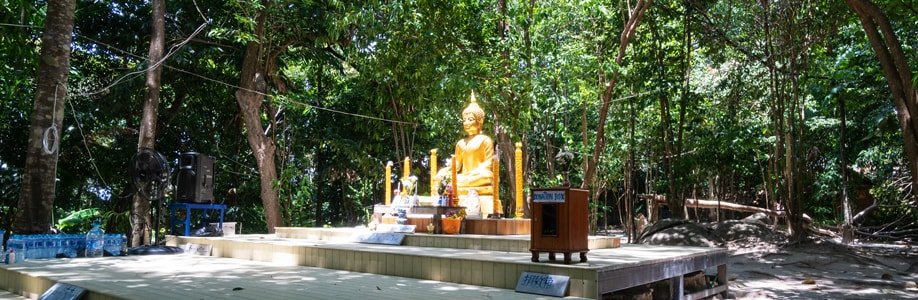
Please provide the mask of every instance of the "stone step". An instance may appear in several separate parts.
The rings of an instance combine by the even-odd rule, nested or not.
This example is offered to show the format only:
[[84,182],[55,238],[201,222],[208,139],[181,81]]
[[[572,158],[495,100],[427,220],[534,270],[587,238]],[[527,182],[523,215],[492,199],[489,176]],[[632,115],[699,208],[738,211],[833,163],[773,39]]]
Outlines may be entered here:
[[[457,235],[427,234],[407,234],[403,246],[465,249],[530,253],[530,235],[504,235],[500,236],[467,234]],[[354,240],[354,229],[348,228],[312,228],[290,227],[276,227],[276,238],[300,239],[318,241],[341,242],[350,242]],[[621,238],[608,236],[589,236],[588,241],[589,249],[594,250],[600,249],[617,248],[621,246]]]

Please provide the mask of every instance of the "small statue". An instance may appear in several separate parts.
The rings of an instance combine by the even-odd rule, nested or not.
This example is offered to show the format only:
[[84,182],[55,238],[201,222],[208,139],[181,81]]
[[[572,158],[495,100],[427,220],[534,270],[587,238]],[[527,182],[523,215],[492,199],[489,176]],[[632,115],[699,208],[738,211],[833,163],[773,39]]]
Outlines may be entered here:
[[574,157],[573,153],[569,152],[565,145],[554,158],[557,164],[559,170],[562,172],[563,180],[562,186],[567,187],[571,186],[569,179],[569,175],[570,169],[573,164],[572,162]]

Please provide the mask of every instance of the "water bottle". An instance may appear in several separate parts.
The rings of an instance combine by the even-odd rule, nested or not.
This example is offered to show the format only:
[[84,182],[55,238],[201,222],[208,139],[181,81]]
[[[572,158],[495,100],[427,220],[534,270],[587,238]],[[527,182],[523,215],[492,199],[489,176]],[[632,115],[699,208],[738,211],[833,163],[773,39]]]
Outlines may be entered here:
[[92,227],[86,236],[86,246],[85,257],[91,258],[103,256],[104,240],[104,231],[100,228],[100,224],[98,220],[93,222]]
[[8,240],[7,247],[7,251],[10,257],[10,263],[14,263],[16,261],[23,261],[25,257],[26,249],[25,242],[20,235],[14,235]]

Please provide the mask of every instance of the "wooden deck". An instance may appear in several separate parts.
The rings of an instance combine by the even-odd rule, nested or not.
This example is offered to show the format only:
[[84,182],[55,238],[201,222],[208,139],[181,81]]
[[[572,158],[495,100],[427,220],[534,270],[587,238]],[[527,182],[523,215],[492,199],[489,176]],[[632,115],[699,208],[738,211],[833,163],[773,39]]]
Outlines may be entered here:
[[[300,298],[341,296],[344,292],[362,295],[396,295],[393,291],[381,292],[374,287],[409,285],[418,289],[400,288],[397,297],[404,299],[429,298],[433,296],[472,298],[513,299],[517,297],[532,299],[534,295],[513,293],[517,281],[522,271],[566,276],[570,277],[568,296],[599,299],[605,295],[631,287],[666,280],[677,289],[672,291],[673,299],[696,299],[725,291],[727,253],[725,249],[690,247],[619,245],[619,239],[604,237],[590,237],[589,262],[566,265],[559,262],[531,262],[528,236],[441,235],[409,234],[402,245],[359,244],[351,241],[354,229],[279,228],[276,235],[244,235],[216,238],[194,237],[170,237],[169,244],[210,244],[214,258],[182,256],[158,256],[36,261],[13,265],[0,265],[0,287],[15,292],[39,293],[51,285],[42,281],[42,277],[85,284],[103,299],[142,299],[129,294],[113,294],[114,291],[151,289],[151,293],[175,295],[170,298],[200,298],[247,297],[250,288],[262,299]],[[686,296],[681,289],[683,275],[701,270],[718,275],[719,287]],[[100,277],[88,270],[99,269],[103,273],[113,272],[113,277]],[[27,274],[36,280],[23,280],[10,272]],[[228,274],[209,281],[204,275]],[[442,294],[450,291],[466,291],[470,294]],[[340,278],[353,278],[353,284],[348,283]],[[237,286],[244,290],[230,291]],[[254,287],[257,282],[265,287]],[[234,271],[230,265],[240,268]]]
[[[86,300],[132,299],[143,300],[182,299],[352,299],[369,296],[375,299],[532,299],[533,295],[516,293],[511,290],[427,280],[422,280],[365,273],[352,272],[237,259],[183,255],[161,255],[84,259],[57,259],[35,260],[13,265],[0,265],[0,288],[34,299],[58,281],[80,286],[90,291]],[[23,299],[17,296],[0,294],[0,299]]]

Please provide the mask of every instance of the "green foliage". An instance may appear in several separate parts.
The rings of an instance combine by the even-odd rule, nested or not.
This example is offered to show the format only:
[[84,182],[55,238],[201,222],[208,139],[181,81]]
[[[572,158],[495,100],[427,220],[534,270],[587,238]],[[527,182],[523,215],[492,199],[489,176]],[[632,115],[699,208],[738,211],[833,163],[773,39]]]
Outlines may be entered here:
[[86,232],[91,226],[93,221],[103,216],[98,209],[90,208],[76,211],[63,218],[59,219],[56,226],[63,232],[75,233]]
[[[774,110],[782,103],[785,116],[799,117],[795,139],[804,211],[824,224],[840,220],[839,100],[845,100],[851,196],[861,202],[876,199],[881,207],[866,223],[879,223],[913,212],[900,130],[883,73],[857,19],[841,1],[771,2],[769,35],[762,26],[766,14],[759,2],[699,1],[654,1],[619,65],[615,61],[627,8],[622,1],[508,1],[504,17],[494,1],[265,1],[231,1],[169,1],[167,9],[167,50],[203,22],[197,9],[210,21],[205,32],[165,61],[156,148],[174,163],[179,152],[194,151],[216,156],[216,200],[230,205],[226,220],[238,221],[246,234],[265,231],[257,168],[245,136],[234,95],[246,43],[254,40],[255,13],[265,11],[269,26],[263,58],[278,66],[268,74],[268,95],[264,103],[278,116],[262,115],[277,146],[278,179],[275,183],[286,223],[291,226],[350,226],[365,223],[373,204],[383,202],[383,171],[386,162],[412,157],[412,175],[419,176],[419,191],[428,191],[428,149],[440,148],[440,168],[462,133],[458,116],[473,89],[488,114],[484,132],[526,143],[528,188],[558,185],[562,180],[551,159],[564,146],[576,155],[570,179],[576,186],[583,177],[582,163],[593,153],[598,126],[605,126],[607,144],[600,156],[595,187],[601,190],[591,202],[595,222],[617,223],[629,151],[634,151],[638,194],[665,194],[670,180],[665,176],[662,122],[668,121],[676,152],[672,170],[682,197],[720,199],[765,207],[767,194],[776,195],[784,175],[772,169],[784,162],[774,151],[778,141]],[[69,84],[71,92],[65,116],[59,168],[57,215],[94,211],[107,220],[109,230],[127,228],[132,192],[125,169],[136,148],[144,77],[119,77],[146,68],[149,3],[133,1],[79,1]],[[34,27],[0,27],[0,138],[0,226],[9,226],[18,196],[18,178],[22,171],[44,11],[40,2],[0,1],[0,23],[27,24]],[[799,49],[802,64],[796,68],[798,110],[790,110],[792,102],[780,102],[770,80],[766,39],[782,50]],[[918,16],[905,1],[876,1],[891,21],[912,69],[918,64]],[[607,124],[597,124],[603,84],[614,73],[619,73]],[[780,78],[790,78],[787,51],[774,54]],[[503,160],[501,197],[508,206],[511,183]],[[56,223],[70,231],[80,227],[67,217]],[[668,103],[669,116],[661,115],[661,102]],[[496,30],[506,16],[507,31]],[[634,121],[634,142],[629,139]]]

